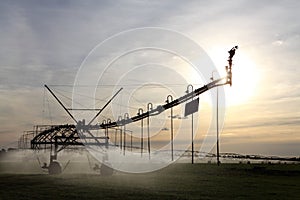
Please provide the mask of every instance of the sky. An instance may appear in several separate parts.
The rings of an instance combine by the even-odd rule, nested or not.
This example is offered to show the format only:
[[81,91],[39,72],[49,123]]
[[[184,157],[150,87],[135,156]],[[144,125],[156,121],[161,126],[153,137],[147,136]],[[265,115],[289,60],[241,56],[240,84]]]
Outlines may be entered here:
[[[293,156],[300,156],[300,84],[299,80],[300,70],[300,24],[299,19],[300,2],[296,0],[269,1],[265,0],[246,1],[240,0],[218,1],[130,1],[49,1],[19,0],[12,1],[0,0],[0,146],[4,148],[13,146],[24,130],[31,130],[34,125],[38,124],[49,123],[49,112],[51,112],[51,123],[65,123],[69,121],[64,112],[46,92],[43,85],[73,85],[78,70],[83,61],[92,49],[98,44],[111,36],[130,29],[145,27],[159,27],[179,32],[190,38],[203,48],[221,72],[226,63],[227,51],[235,45],[239,45],[235,61],[236,72],[233,79],[233,86],[225,89],[227,103],[225,121],[221,136],[220,152],[232,152],[254,154]],[[201,118],[205,115],[206,109],[202,108],[204,113]]]

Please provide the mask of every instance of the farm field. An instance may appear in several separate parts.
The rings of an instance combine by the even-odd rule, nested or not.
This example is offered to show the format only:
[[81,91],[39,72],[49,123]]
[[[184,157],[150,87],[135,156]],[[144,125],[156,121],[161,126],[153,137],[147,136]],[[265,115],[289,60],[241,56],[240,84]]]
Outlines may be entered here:
[[300,164],[223,164],[219,167],[214,164],[197,164],[177,163],[163,169],[155,172],[144,174],[128,174],[119,172],[115,172],[113,176],[101,176],[94,173],[67,173],[59,175],[35,174],[28,174],[0,173],[0,199],[88,199],[298,199],[300,195]]

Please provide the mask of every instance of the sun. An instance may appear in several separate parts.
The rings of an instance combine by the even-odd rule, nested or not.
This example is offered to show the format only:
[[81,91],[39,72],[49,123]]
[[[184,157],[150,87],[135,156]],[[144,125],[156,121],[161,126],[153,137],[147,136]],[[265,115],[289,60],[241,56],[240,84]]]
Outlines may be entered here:
[[[232,86],[230,87],[227,85],[224,87],[225,89],[226,104],[230,106],[235,105],[239,105],[247,103],[255,94],[257,89],[260,76],[259,71],[256,64],[245,54],[239,49],[238,49],[235,56],[233,57],[232,76]],[[216,55],[212,56],[217,68],[221,77],[225,76],[224,62],[220,62],[220,58],[224,60],[224,55],[218,56]],[[216,58],[219,61],[215,62]],[[226,62],[225,65],[229,65]]]
[[251,98],[255,95],[259,79],[259,71],[257,70],[257,66],[245,55],[241,53],[242,54],[239,54],[235,57],[233,62],[234,64],[232,68],[232,86],[230,87],[225,87],[225,92],[227,105],[234,105],[247,103]]

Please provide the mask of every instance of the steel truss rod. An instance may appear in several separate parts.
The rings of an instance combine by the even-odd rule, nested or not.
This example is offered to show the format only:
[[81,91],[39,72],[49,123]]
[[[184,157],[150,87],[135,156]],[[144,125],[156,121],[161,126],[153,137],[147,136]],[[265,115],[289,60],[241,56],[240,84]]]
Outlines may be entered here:
[[58,98],[46,84],[44,85],[46,88],[53,96],[63,108],[75,122],[77,125],[77,121],[74,117],[69,111]]
[[110,103],[118,94],[123,88],[120,88],[111,98],[103,107],[103,109],[102,107],[99,111],[94,117],[88,124],[88,125],[92,125],[91,124],[100,114]]
[[79,109],[81,108],[74,109],[76,108],[68,108],[68,110],[81,111],[99,111],[102,109],[90,109],[86,108],[85,110],[85,108]]

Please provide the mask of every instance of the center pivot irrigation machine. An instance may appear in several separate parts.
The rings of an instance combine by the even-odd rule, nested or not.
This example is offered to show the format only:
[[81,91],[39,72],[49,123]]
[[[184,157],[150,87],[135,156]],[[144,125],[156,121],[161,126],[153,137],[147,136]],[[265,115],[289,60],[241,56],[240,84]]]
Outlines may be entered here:
[[[226,85],[232,85],[232,59],[238,46],[235,46],[229,51],[228,64],[225,68],[227,73],[225,77],[216,80],[212,80],[211,82],[184,95],[174,100],[172,98],[167,100],[165,104],[157,106],[156,108],[152,108],[152,103],[148,104],[148,111],[146,112],[139,110],[137,115],[132,117],[127,116],[122,119],[118,119],[117,121],[106,120],[100,124],[95,124],[93,123],[104,109],[107,107],[123,88],[119,89],[101,109],[92,109],[99,112],[87,123],[84,118],[80,121],[74,118],[70,111],[71,109],[66,108],[60,100],[46,84],[45,87],[57,101],[73,120],[75,124],[56,125],[46,126],[36,126],[35,134],[33,134],[33,138],[30,143],[31,143],[30,148],[34,150],[50,149],[50,162],[48,166],[45,162],[42,168],[48,170],[48,174],[58,174],[63,171],[58,159],[58,153],[63,150],[70,147],[87,145],[92,146],[100,146],[107,149],[112,145],[124,148],[124,153],[126,148],[125,139],[126,133],[123,133],[123,145],[122,142],[122,129],[117,127],[128,125],[130,123],[139,121],[159,114],[166,110],[193,99],[195,97],[215,87]],[[108,129],[115,129],[115,133],[120,135],[120,144],[112,143],[108,134]],[[102,164],[98,168],[103,175],[110,175],[113,173],[113,169],[107,164]],[[91,132],[96,130],[104,130],[104,134],[101,136],[96,135]],[[33,133],[26,132],[21,138],[24,143],[24,138],[26,139],[28,135]],[[148,134],[148,152],[150,157],[150,138]],[[141,143],[141,149],[143,149],[143,143]],[[106,162],[105,155],[103,162]],[[20,145],[22,142],[18,141]],[[132,147],[132,141],[131,143],[131,149]],[[172,159],[173,157],[173,151],[172,153]]]

